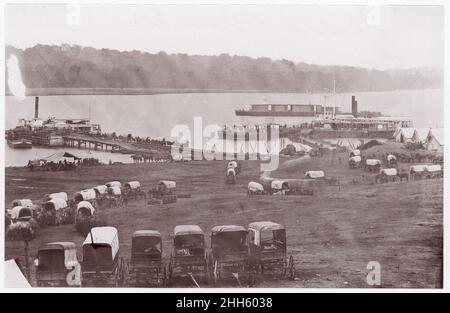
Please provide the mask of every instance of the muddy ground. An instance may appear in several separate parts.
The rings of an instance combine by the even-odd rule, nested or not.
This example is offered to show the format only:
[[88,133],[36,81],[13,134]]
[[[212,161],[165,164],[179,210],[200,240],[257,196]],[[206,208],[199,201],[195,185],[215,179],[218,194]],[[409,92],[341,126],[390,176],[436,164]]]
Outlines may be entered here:
[[[209,231],[214,225],[233,224],[246,226],[249,222],[268,220],[284,224],[287,229],[288,253],[294,256],[296,265],[296,281],[261,280],[257,287],[342,288],[366,288],[367,262],[376,261],[381,264],[381,287],[392,288],[436,288],[442,286],[443,223],[443,179],[374,184],[374,176],[359,169],[348,169],[345,154],[319,158],[283,159],[280,169],[271,175],[278,177],[302,177],[306,170],[323,169],[327,175],[340,178],[342,186],[318,189],[313,196],[271,196],[247,197],[246,188],[249,181],[257,181],[260,175],[259,163],[255,161],[242,161],[242,171],[235,186],[226,185],[224,179],[225,161],[154,164],[134,164],[83,168],[73,172],[33,172],[20,168],[6,168],[6,207],[15,199],[30,198],[37,202],[46,193],[65,191],[70,195],[77,191],[114,180],[126,181],[139,180],[146,191],[161,179],[177,180],[178,193],[188,193],[193,196],[189,199],[179,199],[177,203],[166,205],[148,205],[143,201],[131,201],[126,208],[111,208],[100,212],[101,218],[119,229],[121,254],[128,260],[130,255],[132,232],[141,229],[158,229],[163,235],[163,252],[166,259],[170,256],[173,227],[178,224],[199,224],[208,235],[205,239],[209,245]],[[40,245],[51,241],[73,241],[80,247],[84,238],[77,234],[73,225],[63,225],[39,230],[36,239],[30,243],[30,252],[33,259]],[[23,258],[23,244],[19,242],[5,242],[5,258]]]

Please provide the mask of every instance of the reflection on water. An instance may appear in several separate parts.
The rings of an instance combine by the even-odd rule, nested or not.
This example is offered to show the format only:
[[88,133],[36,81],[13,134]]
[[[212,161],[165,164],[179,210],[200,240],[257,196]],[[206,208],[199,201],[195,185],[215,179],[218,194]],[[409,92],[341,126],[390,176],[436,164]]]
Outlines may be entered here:
[[131,159],[130,155],[100,151],[78,149],[62,147],[63,148],[49,148],[37,147],[35,146],[31,149],[14,149],[6,145],[5,150],[5,167],[14,166],[26,166],[29,160],[37,159],[49,156],[59,150],[63,150],[71,153],[77,156],[84,158],[95,158],[99,159],[102,163],[115,162],[132,163],[133,160]]

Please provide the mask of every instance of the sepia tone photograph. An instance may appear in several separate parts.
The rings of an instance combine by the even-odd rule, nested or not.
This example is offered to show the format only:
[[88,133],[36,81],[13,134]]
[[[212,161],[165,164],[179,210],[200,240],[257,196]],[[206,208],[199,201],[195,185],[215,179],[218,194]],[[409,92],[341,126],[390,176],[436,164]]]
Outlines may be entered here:
[[444,119],[445,9],[443,5],[229,4],[202,5],[49,3],[9,3],[4,5],[4,153],[4,257],[2,278],[5,289],[58,287],[79,288],[205,288],[374,289],[442,289],[444,285]]

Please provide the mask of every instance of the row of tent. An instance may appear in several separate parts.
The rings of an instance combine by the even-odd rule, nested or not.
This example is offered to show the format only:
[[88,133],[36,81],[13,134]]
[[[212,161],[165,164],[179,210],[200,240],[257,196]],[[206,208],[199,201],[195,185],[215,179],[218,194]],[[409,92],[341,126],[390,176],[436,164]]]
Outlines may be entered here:
[[407,143],[412,143],[423,144],[427,150],[434,150],[439,152],[443,152],[444,138],[444,128],[398,128],[394,133],[394,137],[396,142]]

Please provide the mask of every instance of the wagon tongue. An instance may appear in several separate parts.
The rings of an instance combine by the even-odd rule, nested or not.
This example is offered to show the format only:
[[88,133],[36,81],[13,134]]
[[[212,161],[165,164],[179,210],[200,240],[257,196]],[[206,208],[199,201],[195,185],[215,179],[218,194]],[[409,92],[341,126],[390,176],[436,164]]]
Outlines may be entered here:
[[192,274],[193,273],[188,273],[188,274],[197,287],[198,288],[200,288],[199,284],[197,282]]
[[239,274],[238,272],[234,273],[234,271],[232,274],[235,279],[237,280],[239,287],[242,287],[242,285],[239,279]]

